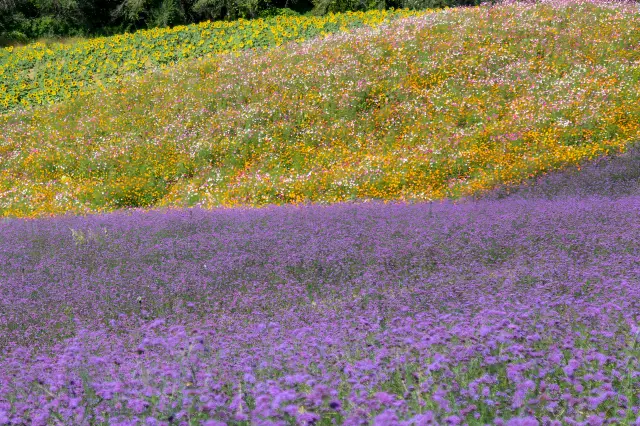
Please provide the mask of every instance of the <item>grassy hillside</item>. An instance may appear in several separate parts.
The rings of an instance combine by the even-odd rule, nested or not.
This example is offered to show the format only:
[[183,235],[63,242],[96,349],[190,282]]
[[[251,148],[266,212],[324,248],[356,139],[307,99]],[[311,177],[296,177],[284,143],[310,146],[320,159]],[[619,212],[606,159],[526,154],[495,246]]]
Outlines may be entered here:
[[610,152],[618,152],[640,136],[640,16],[636,7],[585,4],[563,7],[541,4],[447,10],[396,22],[386,26],[330,36],[322,40],[189,62],[172,69],[140,76],[117,88],[78,96],[74,100],[27,112],[16,112],[0,117],[0,215],[28,216],[152,206],[223,206],[342,201],[354,199],[425,200],[468,195]]
[[131,73],[152,69],[168,67],[186,59],[207,56],[212,54],[277,45],[293,40],[303,40],[343,30],[366,26],[374,26],[402,17],[423,14],[406,10],[331,14],[321,17],[284,16],[265,19],[211,22],[170,28],[161,28],[110,37],[100,37],[68,44],[56,43],[50,45],[38,43],[16,48],[11,47],[0,49],[0,113],[17,108],[51,103],[72,97],[81,90],[88,91],[95,85],[99,87],[114,85]]

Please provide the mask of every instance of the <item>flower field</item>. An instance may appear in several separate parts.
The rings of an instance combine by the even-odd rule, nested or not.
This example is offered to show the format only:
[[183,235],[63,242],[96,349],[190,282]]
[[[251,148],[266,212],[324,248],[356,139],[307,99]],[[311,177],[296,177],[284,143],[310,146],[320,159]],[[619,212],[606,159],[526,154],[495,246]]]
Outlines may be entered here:
[[331,14],[321,17],[282,16],[269,19],[206,22],[195,25],[161,28],[110,37],[100,37],[77,43],[48,45],[38,43],[18,48],[9,47],[0,49],[0,113],[19,107],[27,107],[55,102],[72,97],[81,90],[90,92],[122,82],[129,74],[157,68],[166,68],[186,59],[202,57],[249,48],[276,46],[291,40],[303,40],[339,31],[366,26],[375,26],[391,20],[412,15],[425,14],[404,10],[392,11],[378,11]]
[[330,203],[359,199],[398,200],[426,200],[466,196],[610,153],[621,152],[640,135],[640,12],[630,5],[597,5],[589,3],[564,6],[546,4],[450,9],[305,43],[210,57],[133,78],[125,85],[77,96],[72,100],[28,111],[0,115],[0,215],[30,217],[71,212],[102,212],[126,207],[247,206],[311,202]]
[[[446,425],[561,426],[640,425],[640,8],[633,3],[553,1],[531,4],[511,3],[417,13],[402,11],[207,24],[100,39],[65,47],[40,45],[0,53],[0,69],[34,84],[26,89],[3,78],[3,96],[25,89],[0,116],[0,425],[236,426],[343,425],[405,426]],[[62,92],[34,98],[48,72]]]
[[547,177],[509,197],[457,203],[380,204],[373,203],[243,209],[134,212],[40,220],[11,219],[0,222],[0,412],[0,424],[235,425],[341,424],[408,425],[446,424],[573,425],[640,424],[640,178],[640,150],[631,154]]

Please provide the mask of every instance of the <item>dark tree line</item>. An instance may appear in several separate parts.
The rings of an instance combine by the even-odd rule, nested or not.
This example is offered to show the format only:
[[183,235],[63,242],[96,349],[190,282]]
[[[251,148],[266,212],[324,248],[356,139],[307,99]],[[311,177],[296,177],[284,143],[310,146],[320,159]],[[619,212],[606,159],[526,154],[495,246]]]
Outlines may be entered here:
[[141,29],[194,23],[209,20],[253,18],[285,13],[295,14],[300,13],[323,14],[329,12],[341,12],[351,10],[364,10],[394,7],[425,8],[475,4],[480,0],[0,0],[0,44],[26,43],[30,40],[45,37],[87,36],[108,35]]

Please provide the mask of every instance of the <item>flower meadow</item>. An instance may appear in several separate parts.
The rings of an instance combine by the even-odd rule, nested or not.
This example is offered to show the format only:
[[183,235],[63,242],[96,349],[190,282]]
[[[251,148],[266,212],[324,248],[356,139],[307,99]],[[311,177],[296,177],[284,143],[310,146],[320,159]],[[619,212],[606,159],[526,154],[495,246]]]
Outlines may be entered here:
[[34,219],[3,219],[0,228],[0,424],[225,425],[364,425],[492,424],[501,425],[573,425],[640,424],[640,149],[616,158],[608,159],[560,174],[552,174],[505,197],[497,192],[477,200],[427,203],[343,203],[330,206],[274,206],[263,209],[125,211],[101,215]]
[[[59,78],[24,90],[57,87],[70,99],[42,106],[22,93],[23,107],[0,114],[0,425],[242,426],[335,425],[413,426],[438,425],[561,426],[640,425],[640,8],[630,3],[545,1],[534,4],[512,3],[418,13],[402,11],[206,24],[87,41],[73,46],[36,46],[0,52],[0,68],[7,63],[35,82],[57,69]],[[223,30],[232,49],[272,46],[225,53]],[[109,84],[98,84],[95,72],[111,75]],[[314,36],[314,41],[283,42]]]
[[0,113],[19,107],[27,107],[55,102],[73,97],[77,92],[98,90],[125,80],[127,75],[151,69],[169,67],[188,58],[196,58],[245,49],[277,46],[292,39],[297,41],[364,26],[374,26],[402,17],[427,13],[404,10],[390,11],[374,11],[366,12],[350,12],[319,17],[284,16],[265,19],[206,22],[192,25],[146,30],[109,37],[100,37],[71,44],[56,43],[52,44],[35,43],[19,48],[9,47],[0,49]]
[[356,199],[422,201],[470,196],[607,154],[621,152],[640,135],[640,10],[633,4],[543,2],[449,9],[309,41],[182,62],[170,69],[140,74],[119,85],[92,93],[78,93],[74,99],[27,111],[15,111],[0,115],[0,216],[33,217],[67,213],[103,212],[129,207],[221,207],[343,202]]

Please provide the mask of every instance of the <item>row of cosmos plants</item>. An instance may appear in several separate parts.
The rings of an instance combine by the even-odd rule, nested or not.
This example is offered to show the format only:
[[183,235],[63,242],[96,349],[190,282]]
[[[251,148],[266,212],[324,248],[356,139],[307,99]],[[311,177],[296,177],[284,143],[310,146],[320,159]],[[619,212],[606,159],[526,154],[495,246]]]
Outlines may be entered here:
[[[600,5],[586,2],[559,6],[552,3],[449,9],[381,23],[390,12],[334,15],[317,20],[349,22],[352,18],[380,24],[309,41],[180,61],[172,67],[129,76],[122,84],[75,93],[74,98],[47,106],[9,111],[0,116],[0,216],[36,217],[69,212],[102,212],[126,207],[187,206],[205,207],[316,202],[329,203],[356,199],[427,200],[466,196],[609,153],[620,152],[640,135],[640,14],[632,4]],[[60,48],[59,52],[83,52],[87,45],[111,51],[111,57],[143,58],[145,48],[131,48],[126,56],[115,40],[113,49],[106,38]],[[265,28],[266,23],[295,21],[292,32],[316,21],[288,17],[284,20],[209,24]],[[119,41],[165,31],[178,39],[181,28],[113,38]],[[36,46],[4,54],[11,58],[45,49]],[[188,34],[198,33],[197,27],[182,28]],[[110,67],[108,59],[95,66]]]

